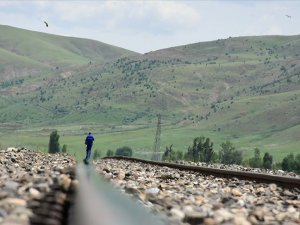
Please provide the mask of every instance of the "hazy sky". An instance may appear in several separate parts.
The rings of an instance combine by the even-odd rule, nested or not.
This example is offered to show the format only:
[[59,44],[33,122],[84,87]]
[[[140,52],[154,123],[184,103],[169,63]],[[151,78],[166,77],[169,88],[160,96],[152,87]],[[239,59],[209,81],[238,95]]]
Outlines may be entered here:
[[[0,0],[0,24],[55,34],[93,39],[142,53],[164,48],[186,44],[238,36],[261,35],[289,35],[300,34],[300,0],[288,1],[281,0],[273,1],[237,1],[196,1],[136,1],[95,1],[76,1],[72,0],[60,1],[32,1]],[[49,23],[49,27],[45,27],[44,20]]]

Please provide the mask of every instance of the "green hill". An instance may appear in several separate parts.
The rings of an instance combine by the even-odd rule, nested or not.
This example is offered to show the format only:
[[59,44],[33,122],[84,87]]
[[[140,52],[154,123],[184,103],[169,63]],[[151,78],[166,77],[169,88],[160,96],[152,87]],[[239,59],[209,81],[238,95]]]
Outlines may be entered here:
[[[275,36],[241,37],[187,45],[152,52],[142,55],[93,41],[50,35],[11,28],[1,26],[1,29],[12,30],[4,35],[0,31],[1,49],[0,54],[7,62],[0,71],[7,71],[7,64],[22,65],[23,73],[22,77],[9,72],[0,72],[6,78],[0,85],[0,125],[13,131],[18,127],[18,131],[33,129],[33,133],[39,132],[43,135],[46,128],[58,127],[67,136],[78,135],[90,129],[106,137],[101,148],[105,149],[119,147],[127,144],[137,149],[146,149],[150,151],[153,144],[157,113],[162,114],[163,126],[162,146],[174,144],[175,148],[184,150],[191,142],[193,137],[204,135],[212,137],[216,147],[224,140],[231,140],[248,155],[257,147],[277,154],[276,158],[280,159],[289,152],[298,152],[300,124],[300,36]],[[19,41],[10,38],[10,32],[20,32]],[[4,48],[3,39],[7,42],[5,46],[18,46],[14,52],[8,47]],[[23,39],[38,39],[35,41],[21,44]],[[73,139],[67,139],[73,148],[77,148]],[[32,43],[39,43],[39,51],[32,47]],[[35,75],[31,75],[35,70],[40,71]],[[145,141],[144,136],[151,137]]]
[[75,38],[53,35],[16,28],[8,26],[0,25],[0,61],[5,63],[0,66],[1,77],[4,80],[10,79],[14,73],[17,77],[28,74],[42,72],[46,70],[53,70],[61,68],[65,69],[71,66],[75,66],[86,65],[90,63],[103,63],[120,58],[120,57],[137,55],[139,54],[120,48],[96,41],[79,38]]

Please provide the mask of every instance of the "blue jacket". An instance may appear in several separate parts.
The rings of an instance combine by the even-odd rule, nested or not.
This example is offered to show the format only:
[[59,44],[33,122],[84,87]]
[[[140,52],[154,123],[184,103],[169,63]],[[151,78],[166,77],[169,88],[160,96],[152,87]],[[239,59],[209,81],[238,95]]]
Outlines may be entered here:
[[94,139],[95,140],[92,134],[90,134],[86,137],[85,141],[85,145],[86,144],[88,149],[90,149],[92,147],[93,143]]

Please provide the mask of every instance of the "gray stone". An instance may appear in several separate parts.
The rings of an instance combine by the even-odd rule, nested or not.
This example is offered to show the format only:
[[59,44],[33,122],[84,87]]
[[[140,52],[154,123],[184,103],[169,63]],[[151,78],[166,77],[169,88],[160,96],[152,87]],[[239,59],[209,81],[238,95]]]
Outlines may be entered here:
[[30,198],[33,199],[40,199],[41,197],[41,192],[34,188],[30,188],[29,190]]
[[283,194],[287,196],[294,196],[294,194],[288,190],[284,190]]
[[5,183],[4,190],[8,190],[17,191],[17,189],[19,185],[19,183],[14,181],[8,181],[6,182]]
[[177,219],[182,220],[185,216],[185,215],[181,210],[176,208],[172,208],[170,211],[171,215],[174,217],[179,218]]
[[[53,154],[45,154],[40,152],[27,150],[28,149],[12,149],[0,151],[0,221],[1,225],[30,225],[29,217],[35,214],[28,208],[38,209],[44,205],[39,202],[34,201],[34,199],[39,199],[46,194],[48,195],[52,192],[55,191],[55,195],[51,197],[51,204],[47,209],[60,210],[62,213],[64,209],[62,206],[66,201],[66,194],[61,191],[59,195],[54,188],[58,188],[56,184],[61,173],[66,173],[66,177],[69,177],[73,169],[67,170],[75,164],[75,159],[67,155]],[[54,170],[58,167],[65,169],[59,172]],[[62,182],[62,189],[65,187],[67,182]],[[46,203],[50,199],[45,198]],[[60,209],[56,208],[60,205]]]
[[156,195],[160,192],[160,189],[155,187],[156,188],[150,188],[145,190],[146,195],[147,194],[151,194]]
[[3,208],[0,208],[0,217],[6,217],[7,215],[6,209],[5,211]]

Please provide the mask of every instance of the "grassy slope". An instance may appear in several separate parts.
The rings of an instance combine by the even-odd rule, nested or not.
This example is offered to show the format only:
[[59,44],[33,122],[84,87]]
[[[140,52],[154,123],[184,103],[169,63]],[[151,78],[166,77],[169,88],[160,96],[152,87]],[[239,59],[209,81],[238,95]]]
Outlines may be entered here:
[[[53,72],[51,77],[47,74],[26,80],[23,84],[3,89],[7,93],[13,94],[37,84],[41,87],[27,93],[9,98],[18,103],[7,106],[8,100],[0,101],[3,107],[0,119],[2,123],[17,122],[23,125],[23,129],[28,125],[37,127],[30,133],[27,129],[16,132],[22,142],[32,146],[39,142],[46,149],[49,130],[36,137],[35,133],[40,133],[42,128],[56,127],[63,133],[62,142],[68,144],[71,152],[81,152],[82,135],[88,130],[95,131],[98,141],[95,147],[104,151],[124,145],[132,146],[142,156],[144,152],[150,152],[153,145],[157,112],[163,114],[162,147],[173,144],[177,150],[185,150],[194,137],[202,135],[210,137],[214,141],[217,151],[221,142],[228,139],[232,141],[249,156],[254,148],[258,147],[265,151],[271,151],[279,160],[288,152],[299,153],[299,137],[294,133],[299,133],[300,92],[299,88],[300,74],[300,36],[266,36],[264,37],[250,37],[234,38],[171,48],[133,57],[120,59],[107,64],[94,64],[70,70],[63,69]],[[7,139],[1,143],[8,144],[13,140]]]
[[[21,74],[29,70],[27,67],[19,67],[25,63],[27,63],[30,68],[30,61],[34,64],[37,72],[44,71],[45,67],[52,68],[62,67],[66,68],[73,65],[85,65],[91,62],[104,63],[118,58],[124,56],[132,56],[138,54],[121,48],[120,48],[96,41],[85,39],[75,38],[53,35],[37,32],[6,26],[0,25],[0,60],[6,62],[6,64],[1,66],[0,70],[2,79],[7,79],[11,78],[11,71],[15,70],[17,74]],[[6,58],[14,56],[16,58],[10,61]]]

